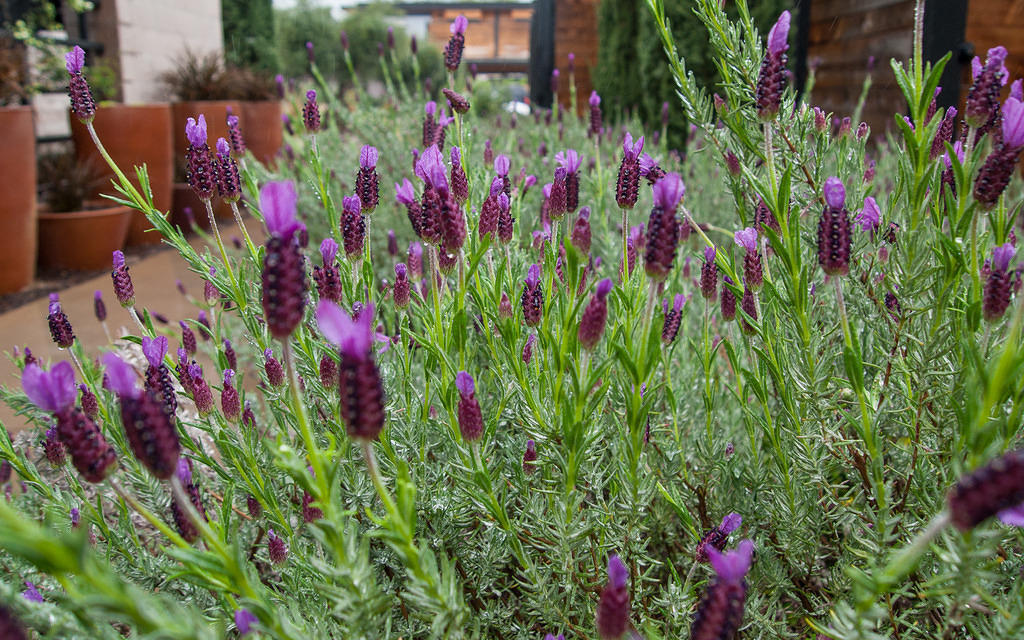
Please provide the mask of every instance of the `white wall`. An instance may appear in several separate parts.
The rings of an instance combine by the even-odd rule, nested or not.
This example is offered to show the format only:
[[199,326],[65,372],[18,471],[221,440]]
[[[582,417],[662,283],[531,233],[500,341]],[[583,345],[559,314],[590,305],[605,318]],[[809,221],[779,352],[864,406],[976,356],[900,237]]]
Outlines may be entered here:
[[223,51],[223,43],[220,0],[116,0],[117,23],[119,46],[119,61],[125,103],[134,103],[170,100],[158,77],[164,72],[173,69],[177,60],[188,50],[200,55],[213,51]]

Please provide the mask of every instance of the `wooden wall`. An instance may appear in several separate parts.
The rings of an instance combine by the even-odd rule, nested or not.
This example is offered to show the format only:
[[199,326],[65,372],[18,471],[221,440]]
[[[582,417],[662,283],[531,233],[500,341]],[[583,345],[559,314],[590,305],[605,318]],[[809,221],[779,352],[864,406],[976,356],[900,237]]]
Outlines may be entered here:
[[522,62],[524,72],[530,51],[530,19],[532,15],[532,7],[528,5],[521,8],[483,9],[461,8],[433,10],[428,28],[428,39],[442,51],[450,38],[449,26],[459,14],[466,16],[468,22],[465,39],[464,59],[468,62],[499,59]]
[[555,0],[555,32],[554,63],[561,73],[558,101],[562,106],[569,106],[569,91],[568,54],[572,52],[575,56],[575,75],[577,90],[578,109],[581,113],[593,87],[590,71],[597,65],[598,47],[597,8],[599,0]]
[[893,126],[893,113],[905,111],[905,102],[889,67],[889,59],[907,60],[911,55],[914,18],[914,0],[862,0],[856,3],[845,0],[820,0],[811,3],[807,53],[808,65],[816,68],[815,82],[809,102],[839,117],[852,116],[866,76],[869,56],[874,56],[876,62],[872,78],[873,84],[862,114],[862,120],[866,121],[876,136]]

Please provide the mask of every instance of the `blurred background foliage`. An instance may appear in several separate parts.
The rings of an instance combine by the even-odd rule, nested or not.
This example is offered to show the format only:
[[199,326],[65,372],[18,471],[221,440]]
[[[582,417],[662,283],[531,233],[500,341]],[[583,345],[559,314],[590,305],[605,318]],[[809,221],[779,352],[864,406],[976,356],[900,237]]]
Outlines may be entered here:
[[[601,95],[604,112],[614,118],[621,117],[627,109],[635,109],[636,115],[650,131],[660,129],[662,106],[667,100],[669,106],[668,144],[670,148],[683,148],[687,135],[687,123],[680,103],[676,96],[676,88],[654,23],[650,17],[645,3],[634,0],[600,0],[598,11],[598,24],[600,48],[593,79],[595,90]],[[705,28],[694,13],[690,2],[665,2],[665,8],[679,52],[701,85],[710,88],[720,80],[713,62]],[[793,0],[750,0],[749,4],[752,20],[764,36],[784,9],[793,9]],[[734,3],[727,3],[726,12],[733,20],[738,14]]]

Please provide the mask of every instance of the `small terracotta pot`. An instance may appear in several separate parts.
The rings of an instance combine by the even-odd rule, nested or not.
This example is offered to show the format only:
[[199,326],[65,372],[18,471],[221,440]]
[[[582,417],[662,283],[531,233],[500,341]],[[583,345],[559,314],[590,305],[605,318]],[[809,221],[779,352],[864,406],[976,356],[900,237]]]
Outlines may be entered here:
[[[154,204],[159,211],[166,212],[171,208],[174,159],[171,135],[171,109],[168,103],[135,105],[110,104],[98,106],[93,124],[100,140],[114,161],[137,188],[134,166],[146,165]],[[72,116],[70,120],[77,158],[105,170],[107,166],[97,150],[85,126]],[[152,226],[142,213],[133,213],[126,242],[127,246],[159,243],[162,236],[156,232],[147,232]],[[116,193],[110,183],[114,176],[112,171],[107,170],[101,188],[95,193]]]
[[282,112],[281,103],[276,100],[271,101],[251,101],[243,102],[241,106],[242,112],[240,119],[243,137],[249,150],[257,160],[269,167],[273,165],[276,156],[283,144],[283,126],[281,118]]
[[113,252],[123,248],[128,229],[131,222],[132,210],[124,205],[94,210],[65,213],[38,213],[39,245],[39,267],[45,269],[94,270],[111,269]]
[[[211,149],[215,148],[216,141],[220,137],[228,138],[228,131],[226,121],[229,107],[233,113],[242,117],[241,103],[237,101],[195,101],[193,102],[180,102],[172,104],[172,113],[171,134],[174,146],[175,157],[182,162],[188,145],[185,135],[185,126],[189,117],[198,118],[198,114],[203,114],[207,123],[208,143]],[[241,121],[244,136],[244,117]]]
[[0,294],[15,292],[30,284],[35,274],[36,250],[36,168],[35,137],[32,107],[0,107],[0,135],[3,151],[0,155]]

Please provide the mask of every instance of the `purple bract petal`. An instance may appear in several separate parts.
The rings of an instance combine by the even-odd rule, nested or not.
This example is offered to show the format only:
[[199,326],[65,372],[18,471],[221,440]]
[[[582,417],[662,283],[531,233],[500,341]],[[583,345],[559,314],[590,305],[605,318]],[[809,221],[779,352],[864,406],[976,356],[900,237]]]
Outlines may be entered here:
[[200,148],[206,145],[207,141],[207,124],[204,114],[199,114],[198,121],[194,118],[188,118],[186,124],[185,131],[187,140],[194,147]]
[[599,95],[596,90],[592,90],[592,92],[588,100],[589,105],[592,107],[596,107],[600,105],[601,99]]
[[529,268],[527,277],[525,281],[528,286],[532,288],[538,286],[540,277],[540,266],[537,264],[532,264]]
[[709,246],[704,249],[704,257],[706,262],[711,263],[715,261],[717,251],[715,247]]
[[605,278],[599,282],[596,288],[596,296],[601,299],[605,298],[613,287],[612,279]]
[[738,529],[742,522],[742,516],[737,513],[731,513],[725,516],[724,516],[718,529],[723,533],[727,535]]
[[26,581],[24,583],[27,588],[22,594],[24,599],[30,602],[40,603],[44,602],[44,598],[39,592],[36,587],[32,582]]
[[296,218],[297,195],[294,182],[290,181],[280,181],[278,182],[269,182],[260,189],[260,205],[268,231],[273,234],[282,237],[289,237],[301,226]]
[[325,238],[320,245],[320,251],[324,265],[329,265],[333,264],[339,249],[338,243],[333,238]]
[[450,26],[450,32],[453,36],[457,34],[464,34],[468,25],[468,19],[463,15],[458,15]]
[[222,156],[230,156],[230,147],[227,142],[223,137],[219,137],[217,141],[215,146],[218,154]]
[[791,16],[788,10],[782,13],[775,24],[770,31],[768,37],[768,51],[775,56],[787,50],[789,46],[787,42],[790,25]]
[[1020,79],[1016,79],[1011,85],[1010,93],[1010,97],[1015,99],[1019,101],[1024,101],[1024,80]]
[[685,186],[680,176],[675,173],[668,173],[653,186],[653,191],[655,206],[661,207],[665,211],[675,211],[680,201],[685,194]]
[[114,353],[107,353],[102,356],[102,362],[106,370],[107,387],[120,396],[135,397],[139,391],[136,384],[138,376],[132,367]]
[[73,405],[75,401],[77,392],[74,379],[74,371],[69,362],[63,361],[52,367],[49,371],[45,372],[35,364],[31,364],[25,368],[22,377],[22,386],[25,393],[34,404],[43,410],[56,413]]
[[394,269],[396,276],[396,280],[405,280],[407,277],[408,269],[406,263],[397,263]]
[[999,519],[1005,524],[1018,527],[1024,527],[1024,503],[1015,507],[1003,510],[997,514]]
[[609,558],[608,565],[608,578],[610,586],[616,589],[623,589],[626,585],[629,573],[628,570],[622,562],[618,555],[614,554]]
[[316,316],[319,327],[326,338],[350,356],[359,357],[365,356],[369,352],[372,342],[372,326],[373,306],[366,306],[359,315],[358,320],[353,320],[351,316],[331,301],[325,300],[319,303],[316,310]]
[[366,145],[360,149],[360,167],[366,169],[372,169],[376,167],[379,155],[378,151],[374,146]]
[[422,153],[416,162],[415,173],[424,183],[438,191],[445,193],[448,191],[447,173],[441,153],[436,145],[432,145]]
[[734,233],[734,239],[735,243],[750,252],[756,251],[758,234],[755,228],[751,227],[748,227]]
[[993,269],[1001,271],[1006,271],[1012,258],[1014,257],[1016,249],[1012,243],[1008,242],[1000,246],[995,247],[993,251],[992,265]]
[[437,109],[437,105],[435,101],[428,101],[424,107],[425,114],[430,117],[434,117],[436,113]]
[[560,167],[564,167],[569,173],[574,173],[578,171],[581,165],[581,158],[577,151],[573,149],[569,149],[562,152],[557,153],[555,157],[557,163]]
[[824,194],[827,205],[832,208],[837,209],[841,209],[844,205],[846,195],[844,185],[837,177],[830,177],[826,179],[824,186]]
[[116,270],[125,265],[125,258],[123,252],[119,250],[115,250],[112,254],[112,258],[113,268]]
[[343,197],[343,209],[344,211],[352,214],[359,215],[361,211],[362,205],[360,199],[357,195]]
[[258,622],[258,618],[252,613],[246,609],[242,608],[235,611],[234,617],[237,630],[240,634],[244,635],[250,632],[252,625]]
[[1008,147],[1015,148],[1024,146],[1024,102],[1017,98],[1011,97],[1004,102],[1002,109],[1002,129],[1004,142]]
[[475,392],[475,385],[474,380],[471,375],[464,371],[459,371],[456,377],[455,384],[461,396],[468,398],[472,396]]
[[168,339],[164,336],[159,336],[155,338],[151,338],[144,336],[141,343],[143,353],[148,363],[157,369],[163,362],[168,350]]
[[861,225],[862,230],[866,231],[870,231],[877,228],[880,224],[880,211],[878,205],[873,197],[867,196],[864,201],[864,205],[862,209],[855,218],[855,222]]
[[413,184],[408,179],[404,179],[402,184],[395,183],[396,199],[400,204],[409,205],[416,201],[416,196]]
[[68,73],[72,75],[79,74],[84,66],[85,58],[85,52],[80,46],[76,45],[65,56],[66,68]]
[[507,176],[510,169],[510,160],[505,154],[500,154],[495,158],[493,167],[496,173],[500,176]]
[[460,164],[461,164],[461,153],[459,147],[454,147],[454,146],[450,149],[449,158],[450,163],[453,167]]
[[753,544],[751,540],[745,539],[738,544],[736,550],[722,553],[709,544],[706,550],[709,560],[714,570],[721,580],[731,583],[740,583],[748,572],[752,562]]

